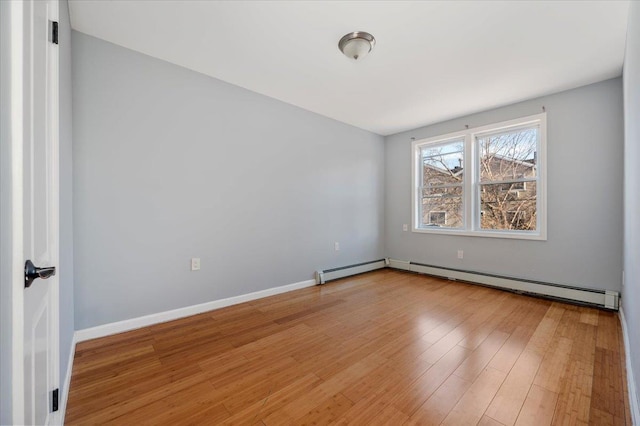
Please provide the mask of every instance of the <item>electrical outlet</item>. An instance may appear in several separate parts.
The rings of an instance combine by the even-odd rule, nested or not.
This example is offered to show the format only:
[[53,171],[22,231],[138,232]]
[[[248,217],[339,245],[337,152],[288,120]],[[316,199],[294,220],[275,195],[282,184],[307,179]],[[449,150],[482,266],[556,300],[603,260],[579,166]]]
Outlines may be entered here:
[[200,262],[200,258],[192,258],[191,261],[191,271],[196,271],[200,270],[201,266]]
[[403,231],[406,231],[404,232],[408,231],[408,224],[403,224]]
[[339,242],[335,242],[334,245],[335,252],[336,251],[340,251],[340,244]]
[[464,255],[463,250],[458,250],[457,253],[457,258],[462,260]]

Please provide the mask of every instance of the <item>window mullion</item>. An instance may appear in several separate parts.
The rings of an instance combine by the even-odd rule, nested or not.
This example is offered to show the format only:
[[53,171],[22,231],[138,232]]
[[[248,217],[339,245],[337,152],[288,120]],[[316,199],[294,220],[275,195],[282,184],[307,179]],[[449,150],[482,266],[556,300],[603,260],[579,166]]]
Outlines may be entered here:
[[413,156],[412,167],[412,174],[413,184],[416,189],[412,197],[412,228],[415,229],[419,227],[419,219],[422,215],[421,200],[421,196],[422,188],[424,184],[420,164],[421,163],[420,146],[414,141],[412,144],[413,151],[412,156]]
[[476,192],[474,178],[476,172],[475,159],[475,151],[472,134],[465,134],[465,165],[464,180],[463,197],[464,199],[465,229],[470,230],[474,230],[476,227],[475,223],[476,219],[474,214],[476,201],[474,201]]

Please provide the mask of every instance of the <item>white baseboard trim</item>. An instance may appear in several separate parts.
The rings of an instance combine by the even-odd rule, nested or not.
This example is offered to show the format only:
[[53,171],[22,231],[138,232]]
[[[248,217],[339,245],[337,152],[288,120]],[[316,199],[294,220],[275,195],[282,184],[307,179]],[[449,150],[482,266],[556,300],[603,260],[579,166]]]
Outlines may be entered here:
[[607,290],[596,290],[573,287],[535,281],[462,270],[441,267],[393,259],[389,259],[389,267],[409,271],[474,283],[520,292],[540,295],[594,305],[613,310],[618,309],[619,293]]
[[201,313],[258,299],[316,285],[316,281],[312,279],[278,287],[268,289],[246,294],[190,306],[130,319],[79,330],[75,331],[76,342],[80,342],[92,339],[103,337],[128,331]]
[[636,425],[640,425],[640,403],[638,400],[638,390],[636,386],[635,379],[633,372],[630,355],[630,345],[626,320],[622,306],[621,308],[620,306],[619,315],[622,328],[625,352],[625,358],[627,377],[628,394],[632,419],[632,424]]
[[64,425],[65,418],[70,386],[70,380],[71,382],[73,364],[74,360],[77,336],[75,331],[71,343],[71,348],[68,359],[66,375],[64,381],[63,391],[61,395],[61,400],[59,405],[60,413],[60,424]]

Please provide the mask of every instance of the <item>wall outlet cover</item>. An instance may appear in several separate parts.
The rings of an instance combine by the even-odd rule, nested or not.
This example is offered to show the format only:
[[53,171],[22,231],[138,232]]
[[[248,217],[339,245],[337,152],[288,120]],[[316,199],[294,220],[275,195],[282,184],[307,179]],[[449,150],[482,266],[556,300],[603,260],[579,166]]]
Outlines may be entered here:
[[200,264],[200,258],[192,258],[191,261],[191,270],[194,271],[200,270],[201,265]]

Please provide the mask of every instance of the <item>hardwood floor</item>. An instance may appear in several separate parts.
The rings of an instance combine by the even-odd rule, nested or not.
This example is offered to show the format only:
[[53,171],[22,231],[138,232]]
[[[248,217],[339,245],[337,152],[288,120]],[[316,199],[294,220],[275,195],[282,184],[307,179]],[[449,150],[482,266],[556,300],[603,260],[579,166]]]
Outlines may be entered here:
[[558,424],[631,425],[626,386],[621,331],[617,314],[509,293],[493,289],[391,270],[379,271],[214,311],[113,336],[77,344],[66,417],[67,424],[185,424],[300,425],[307,424],[402,425],[535,425]]

